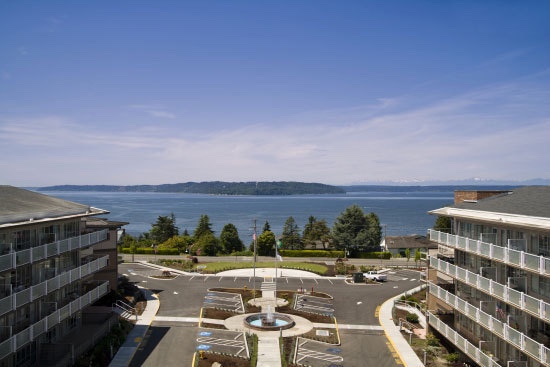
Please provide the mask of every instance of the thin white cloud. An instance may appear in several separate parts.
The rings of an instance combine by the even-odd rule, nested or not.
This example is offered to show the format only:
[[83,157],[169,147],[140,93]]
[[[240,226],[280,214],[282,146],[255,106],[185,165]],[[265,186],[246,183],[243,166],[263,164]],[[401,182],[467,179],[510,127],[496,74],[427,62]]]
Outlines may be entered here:
[[[257,124],[234,129],[209,131],[207,126],[197,126],[193,132],[176,127],[152,125],[120,132],[114,123],[110,129],[99,130],[90,125],[59,117],[25,118],[0,118],[0,153],[11,158],[0,162],[0,172],[17,172],[22,185],[37,185],[71,183],[101,183],[124,184],[157,183],[211,180],[291,180],[346,184],[356,182],[394,180],[460,179],[467,177],[480,177],[498,179],[527,179],[537,177],[548,178],[548,173],[541,171],[550,155],[550,107],[546,102],[550,97],[546,83],[536,84],[530,77],[503,84],[486,86],[451,98],[437,100],[410,109],[411,101],[400,98],[382,101],[373,105],[306,113],[277,124]],[[130,108],[153,112],[158,106],[141,105]],[[49,169],[42,175],[36,175],[45,167]],[[67,175],[67,165],[75,169]]]
[[168,111],[161,106],[155,105],[130,105],[127,107],[133,110],[137,110],[142,111],[149,115],[149,116],[157,118],[174,119],[177,117],[174,113]]

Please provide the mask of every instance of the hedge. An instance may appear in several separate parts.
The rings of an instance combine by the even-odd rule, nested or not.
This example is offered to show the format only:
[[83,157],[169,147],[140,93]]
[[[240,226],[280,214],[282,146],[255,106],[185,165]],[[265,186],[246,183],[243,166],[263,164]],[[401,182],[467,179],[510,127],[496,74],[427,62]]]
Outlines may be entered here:
[[[135,254],[144,254],[151,255],[155,254],[154,249],[150,247],[139,247],[135,249]],[[177,249],[157,249],[157,250],[156,254],[161,255],[179,255],[179,250]],[[131,248],[121,248],[119,253],[127,254],[131,254]]]
[[279,250],[279,254],[284,257],[326,257],[333,258],[344,257],[344,251],[338,250],[287,250],[283,249]]

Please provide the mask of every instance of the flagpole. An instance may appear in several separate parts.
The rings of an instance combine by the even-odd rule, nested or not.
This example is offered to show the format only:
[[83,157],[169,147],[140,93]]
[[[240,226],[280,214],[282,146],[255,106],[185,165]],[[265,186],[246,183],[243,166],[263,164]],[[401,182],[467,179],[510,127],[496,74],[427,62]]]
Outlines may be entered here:
[[278,263],[279,259],[278,252],[279,241],[276,241],[275,248],[275,260],[276,264],[275,279],[275,299],[277,299],[277,289],[278,271]]
[[254,229],[253,242],[254,252],[253,257],[254,255],[253,264],[253,299],[255,299],[256,291],[256,264],[257,242],[256,223],[256,219],[254,219]]

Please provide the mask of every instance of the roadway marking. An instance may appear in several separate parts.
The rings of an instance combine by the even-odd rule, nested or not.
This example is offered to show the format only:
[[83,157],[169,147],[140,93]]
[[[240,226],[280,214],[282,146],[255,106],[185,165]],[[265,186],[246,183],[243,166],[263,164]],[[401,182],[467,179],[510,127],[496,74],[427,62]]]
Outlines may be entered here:
[[377,306],[375,310],[375,317],[379,318],[377,317],[379,317],[379,313],[381,306]]
[[334,284],[330,279],[326,279],[332,284]]
[[343,362],[343,357],[336,355],[328,353],[321,352],[313,350],[302,348],[307,342],[306,342],[299,345],[298,353],[297,353],[300,358],[296,359],[297,364],[306,358],[310,358],[322,360],[330,362],[334,362],[336,363]]

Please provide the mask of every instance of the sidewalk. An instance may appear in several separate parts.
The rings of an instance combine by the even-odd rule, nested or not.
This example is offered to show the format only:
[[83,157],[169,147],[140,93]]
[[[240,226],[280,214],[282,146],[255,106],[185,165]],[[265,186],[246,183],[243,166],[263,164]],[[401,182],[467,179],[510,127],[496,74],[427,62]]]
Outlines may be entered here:
[[159,308],[160,304],[158,296],[147,289],[142,288],[147,302],[146,307],[141,316],[138,316],[138,320],[134,327],[128,335],[124,344],[120,348],[115,356],[109,365],[111,367],[128,367],[134,355],[146,334]]
[[379,314],[379,320],[388,339],[399,356],[405,367],[419,367],[424,366],[420,359],[399,330],[399,326],[395,325],[392,315],[392,311],[394,304],[394,300],[399,299],[401,295],[395,297],[388,300],[382,304]]

